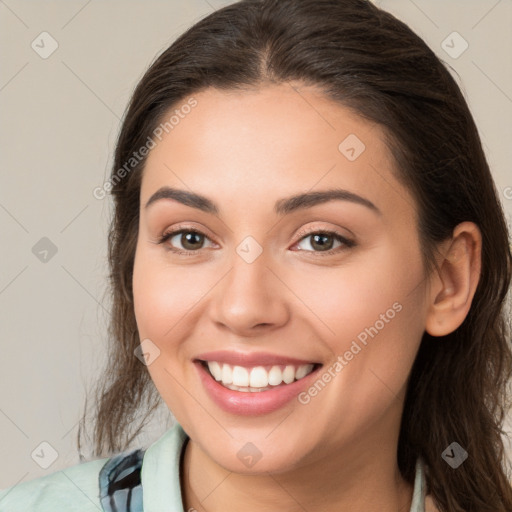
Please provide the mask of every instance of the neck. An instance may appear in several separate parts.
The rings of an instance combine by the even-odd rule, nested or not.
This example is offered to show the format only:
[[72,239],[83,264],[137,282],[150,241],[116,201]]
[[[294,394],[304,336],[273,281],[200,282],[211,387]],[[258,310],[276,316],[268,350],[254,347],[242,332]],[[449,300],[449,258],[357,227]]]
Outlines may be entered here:
[[366,512],[373,509],[382,512],[409,512],[414,488],[401,477],[396,460],[396,444],[393,449],[381,443],[371,448],[366,444],[364,450],[357,443],[342,452],[333,452],[308,465],[285,472],[248,475],[231,472],[216,464],[191,438],[185,447],[181,467],[181,487],[183,502],[186,511],[192,510],[214,512],[235,512],[243,509],[247,512],[280,509],[292,512],[302,512],[306,510],[320,510],[324,512]]

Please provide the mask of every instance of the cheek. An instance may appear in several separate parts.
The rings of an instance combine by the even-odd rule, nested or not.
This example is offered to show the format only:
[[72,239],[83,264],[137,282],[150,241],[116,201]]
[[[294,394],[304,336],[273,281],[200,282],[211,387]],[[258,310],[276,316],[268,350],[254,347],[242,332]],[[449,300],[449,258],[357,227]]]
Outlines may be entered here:
[[179,341],[186,338],[190,323],[185,321],[187,313],[198,299],[198,291],[192,286],[186,272],[176,270],[166,265],[162,257],[152,253],[151,248],[146,250],[138,248],[134,262],[133,283],[134,309],[138,331],[142,344],[148,339],[158,348],[151,350],[158,350],[158,356],[146,367],[152,380],[163,400],[172,412],[184,418],[183,406],[187,401],[187,397],[180,382],[176,377],[182,369],[184,357]]
[[[346,263],[335,268],[309,266],[306,280],[296,269],[284,279],[293,282],[294,293],[309,310],[308,317],[314,319],[321,337],[335,353],[343,353],[350,345],[352,339],[368,337],[367,330],[376,324],[378,332],[390,331],[389,326],[394,323],[394,329],[399,327],[405,329],[403,337],[407,337],[407,332],[414,323],[410,317],[405,323],[403,317],[418,314],[421,309],[421,298],[414,292],[420,290],[423,277],[421,262],[419,256],[414,248],[405,250],[388,243],[382,244],[348,259]],[[397,332],[394,332],[393,341],[398,343]]]
[[[424,329],[424,311],[422,279],[423,273],[421,261],[415,249],[405,250],[386,244],[367,252],[363,258],[356,258],[344,267],[327,272],[323,269],[310,271],[307,282],[295,288],[297,295],[302,298],[317,319],[318,335],[330,350],[334,361],[340,356],[344,359],[346,366],[336,372],[335,385],[339,393],[331,396],[353,397],[354,401],[348,410],[366,401],[371,402],[379,409],[377,401],[390,398],[390,389],[397,393],[403,386],[411,369]],[[364,409],[372,410],[373,406]]]
[[141,338],[147,338],[154,339],[157,343],[174,337],[176,326],[182,329],[187,322],[180,322],[204,293],[197,284],[201,281],[196,277],[192,280],[188,271],[166,264],[165,258],[148,250],[137,251],[134,265],[133,282],[134,306],[137,323]]
[[[421,279],[422,271],[420,263],[387,249],[378,251],[368,260],[353,265],[324,278],[321,271],[307,279],[311,286],[302,288],[299,293],[311,300],[307,305],[321,321],[315,321],[322,333],[322,340],[332,353],[332,363],[325,366],[324,374],[326,385],[321,384],[307,391],[308,395],[302,397],[311,418],[325,418],[324,427],[334,439],[348,438],[364,426],[373,424],[385,415],[387,410],[398,405],[416,354],[424,331],[423,302]],[[340,418],[341,423],[331,419]]]

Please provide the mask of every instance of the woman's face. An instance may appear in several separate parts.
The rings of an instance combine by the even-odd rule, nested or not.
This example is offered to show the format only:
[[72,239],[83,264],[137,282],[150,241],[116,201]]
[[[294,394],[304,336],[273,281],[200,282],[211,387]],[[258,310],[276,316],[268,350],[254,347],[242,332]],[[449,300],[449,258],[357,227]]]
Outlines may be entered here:
[[[380,129],[307,87],[280,85],[242,92],[205,90],[175,106],[169,114],[177,116],[149,154],[142,181],[139,231],[133,280],[136,320],[151,376],[161,396],[190,437],[214,462],[233,472],[287,471],[335,455],[358,464],[396,448],[407,379],[426,325],[426,284],[419,245],[415,202],[407,190],[394,178],[392,160]],[[198,360],[209,360],[221,383],[211,376]],[[159,198],[152,196],[166,187],[181,191],[179,195],[161,193]],[[230,378],[238,386],[253,386],[248,391],[228,389]],[[162,234],[181,230],[162,243],[157,243]],[[329,191],[338,191],[338,197],[322,195]]]

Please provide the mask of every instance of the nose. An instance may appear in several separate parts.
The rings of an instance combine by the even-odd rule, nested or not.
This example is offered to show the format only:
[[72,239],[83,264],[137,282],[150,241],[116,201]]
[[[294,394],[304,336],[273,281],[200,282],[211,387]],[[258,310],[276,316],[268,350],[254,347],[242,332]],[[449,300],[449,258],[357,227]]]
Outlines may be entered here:
[[235,252],[231,262],[231,268],[215,288],[211,308],[212,320],[224,330],[245,337],[260,335],[264,332],[271,331],[281,327],[287,323],[290,317],[289,298],[292,294],[285,285],[276,265],[272,265],[271,256],[264,251],[253,261],[249,262]]

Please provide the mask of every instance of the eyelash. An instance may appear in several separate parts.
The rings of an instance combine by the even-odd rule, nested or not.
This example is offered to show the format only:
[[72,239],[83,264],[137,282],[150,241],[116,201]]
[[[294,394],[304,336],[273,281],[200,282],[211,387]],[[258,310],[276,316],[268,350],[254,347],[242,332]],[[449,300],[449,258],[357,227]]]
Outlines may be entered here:
[[[311,230],[307,229],[299,233],[300,239],[293,245],[297,244],[309,236],[318,234],[325,235],[330,235],[345,246],[334,248],[327,251],[311,251],[302,249],[299,251],[314,253],[319,256],[329,256],[339,251],[354,247],[357,244],[352,240],[348,239],[336,231],[313,229]],[[178,234],[183,233],[192,233],[209,238],[207,235],[194,228],[180,226],[174,230],[163,233],[158,239],[158,244],[163,244],[168,240]],[[193,251],[180,249],[173,247],[169,247],[165,249],[180,255],[190,255],[199,252],[199,250]]]

